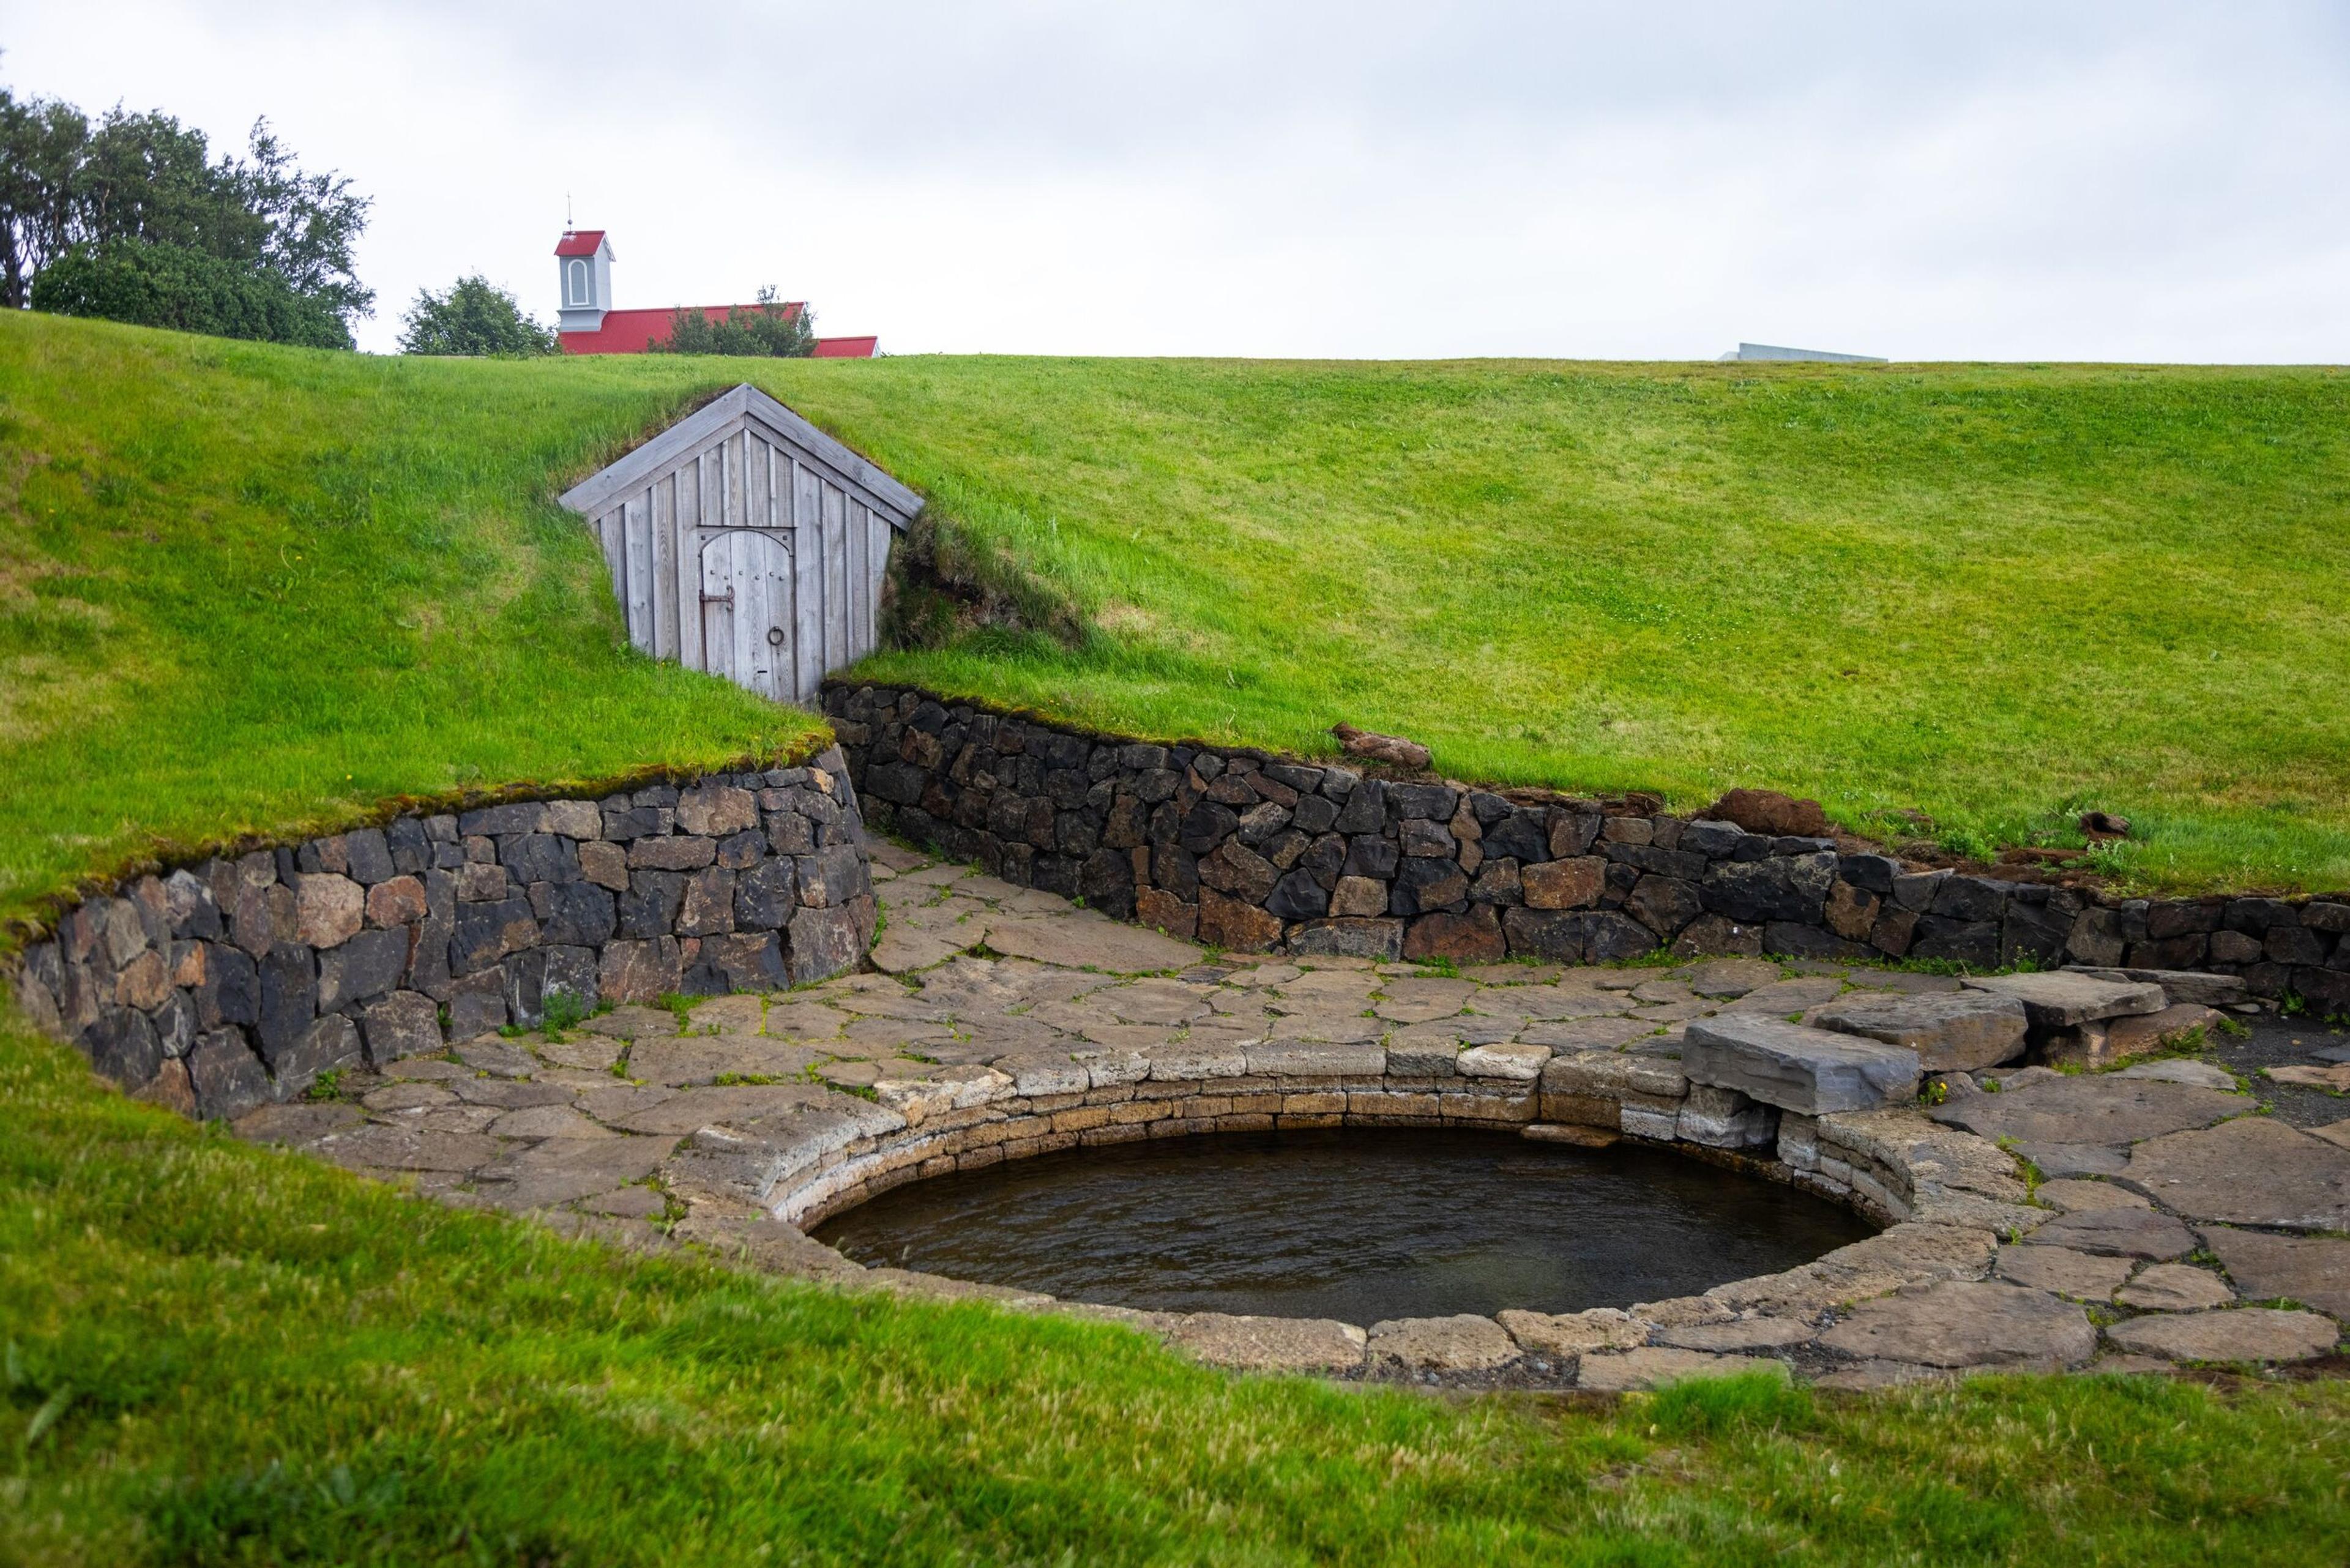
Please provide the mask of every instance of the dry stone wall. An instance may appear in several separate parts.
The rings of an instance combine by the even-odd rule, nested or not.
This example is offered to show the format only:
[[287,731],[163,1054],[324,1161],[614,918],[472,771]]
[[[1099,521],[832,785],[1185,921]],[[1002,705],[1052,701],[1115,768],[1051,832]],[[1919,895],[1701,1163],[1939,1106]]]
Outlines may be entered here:
[[265,1102],[296,1097],[325,1070],[390,1064],[513,1023],[539,1024],[551,994],[567,993],[581,1008],[662,995],[778,990],[858,967],[873,939],[876,909],[858,808],[837,748],[804,767],[713,775],[593,799],[549,799],[433,815],[138,877],[71,910],[18,966],[16,994],[36,1023],[79,1044],[101,1072],[128,1088],[198,1116],[234,1117]]
[[1090,907],[1231,950],[1316,956],[1607,962],[1666,947],[1690,954],[1773,954],[1818,959],[1936,958],[1985,969],[2022,964],[2232,975],[2254,996],[2301,995],[2318,1012],[2350,1013],[2350,898],[2114,899],[2090,889],[1931,870],[1821,837],[1772,836],[1661,812],[1652,798],[1581,799],[1544,791],[1488,791],[1449,782],[1399,783],[1239,749],[1147,743],[1084,732],[906,690],[831,683],[822,697],[873,825],[978,863],[1005,880],[1085,899]]

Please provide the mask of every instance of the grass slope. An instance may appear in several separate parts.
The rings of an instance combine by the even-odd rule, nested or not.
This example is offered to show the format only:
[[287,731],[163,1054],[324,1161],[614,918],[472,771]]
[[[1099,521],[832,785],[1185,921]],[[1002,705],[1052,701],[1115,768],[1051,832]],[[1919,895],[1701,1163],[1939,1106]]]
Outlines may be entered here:
[[[2212,1390],[2130,1380],[2014,1380],[1841,1402],[1741,1383],[1599,1407],[1448,1400],[1207,1374],[1109,1327],[845,1295],[568,1243],[515,1220],[445,1210],[126,1101],[0,1011],[0,1563],[870,1562],[2304,1563],[2350,1552],[2342,1385]],[[388,361],[230,344],[0,313],[0,917],[144,847],[347,820],[397,794],[591,777],[808,744],[816,723],[626,651],[593,548],[548,496],[740,367],[666,360],[520,365]],[[1665,488],[1643,498],[1607,398],[1673,406],[1676,371],[970,363],[758,366],[757,377],[933,488],[954,526],[1005,546],[1088,608],[1101,630],[1081,653],[980,645],[890,660],[891,670],[1120,724],[1308,743],[1329,706],[1430,734],[1454,769],[1582,782],[1679,780],[1701,752],[1665,729],[1576,744],[1537,652],[1594,636],[1560,583],[1615,581],[1632,628],[1662,705],[1688,600],[1621,568],[1678,530],[1688,574],[1707,556]],[[1749,551],[1714,569],[1722,613],[1766,651],[1794,647],[1758,606],[1784,569]],[[2300,836],[2259,838],[2263,870],[2322,863],[2328,820],[2313,815]],[[2296,449],[2242,483],[2290,499],[2313,460]],[[2326,383],[2272,379],[2301,442]],[[1457,645],[1457,610],[1499,607],[1494,656]],[[2239,742],[2204,706],[2178,740],[2216,758]],[[2331,658],[2306,597],[2276,636]],[[1482,534],[1547,517],[1544,551]],[[2303,495],[2281,535],[2320,559]],[[1397,462],[1396,441],[1442,442],[1437,469]],[[1790,740],[1780,782],[1802,784],[1819,758]],[[1542,441],[1615,454],[1528,466]],[[1745,686],[1731,669],[1716,704],[1728,734]]]
[[346,821],[389,797],[517,784],[604,779],[651,765],[803,752],[826,732],[818,721],[629,650],[597,550],[574,518],[551,504],[550,475],[582,471],[710,374],[690,370],[657,386],[590,374],[519,380],[505,365],[390,360],[253,346],[0,311],[0,919],[28,914],[37,898],[160,843],[189,844]]
[[2106,864],[2144,886],[2350,887],[2350,375],[2335,369],[1535,363],[1380,364],[909,358],[842,378],[797,365],[761,372],[768,386],[929,493],[956,525],[1080,603],[1101,634],[1077,650],[990,636],[871,661],[869,672],[1120,728],[1320,750],[1337,719],[1421,738],[1454,775],[1583,788],[1660,787],[1683,805],[1744,784],[1815,794],[1851,826],[1915,835],[1899,813],[1923,809],[1950,846],[1980,854],[2006,842],[2080,843],[2070,820],[2089,805],[2132,816],[2142,835]]
[[2350,1513],[2338,1465],[2350,1434],[2350,1385],[2210,1388],[2146,1379],[2014,1379],[1835,1400],[1753,1382],[1705,1385],[1617,1405],[1464,1399],[1226,1376],[1186,1366],[1119,1328],[781,1284],[688,1261],[636,1261],[494,1216],[449,1210],[294,1157],[255,1148],[98,1088],[67,1049],[0,1027],[0,1563],[2313,1563],[2350,1554]]

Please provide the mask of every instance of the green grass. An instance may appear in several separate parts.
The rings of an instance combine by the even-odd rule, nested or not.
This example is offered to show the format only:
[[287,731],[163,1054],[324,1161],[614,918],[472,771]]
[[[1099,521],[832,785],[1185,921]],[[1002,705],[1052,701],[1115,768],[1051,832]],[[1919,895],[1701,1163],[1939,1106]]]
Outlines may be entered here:
[[2350,374],[2335,369],[2106,367],[1311,363],[910,358],[835,378],[795,366],[764,373],[770,387],[934,496],[959,533],[1076,605],[1097,633],[1076,649],[988,634],[870,661],[868,672],[1117,728],[1324,751],[1334,721],[1413,735],[1455,776],[1590,789],[1656,787],[1685,805],[1741,784],[1814,795],[1855,828],[1914,834],[1902,812],[1927,812],[1948,845],[1979,854],[2012,842],[2081,843],[2071,820],[2092,805],[2130,816],[2140,835],[2104,863],[2140,887],[2350,887]]
[[582,470],[642,424],[660,400],[620,379],[583,376],[536,387],[504,365],[389,360],[262,347],[0,312],[0,920],[32,914],[36,901],[92,872],[162,849],[347,824],[392,797],[610,779],[648,768],[802,753],[827,732],[818,721],[629,650],[596,548],[572,517],[551,504],[551,474]]
[[2312,1563],[2350,1553],[2350,1513],[2338,1465],[2350,1438],[2350,1386],[2202,1387],[2141,1379],[2012,1379],[1836,1399],[1746,1379],[1617,1403],[1451,1398],[1221,1375],[1187,1366],[1120,1328],[782,1284],[691,1261],[636,1260],[491,1215],[457,1211],[203,1128],[98,1088],[68,1049],[0,1027],[0,1563]]
[[[748,373],[931,491],[953,546],[1084,628],[1076,648],[996,634],[876,660],[873,670],[1128,729],[1313,747],[1333,717],[1419,733],[1453,773],[1582,785],[1775,784],[1819,793],[1853,822],[1914,804],[1964,834],[2033,833],[2075,795],[2152,824],[2131,865],[2153,880],[2328,881],[2343,863],[2339,464],[2341,381],[2323,372],[1834,371],[1500,365],[1409,367],[913,360],[858,364],[418,362],[291,351],[0,313],[0,919],[129,857],[354,821],[400,797],[592,780],[806,749],[821,725],[627,651],[593,547],[550,496],[694,398]],[[502,1218],[448,1210],[126,1101],[0,1013],[0,1563],[793,1562],[2303,1563],[2350,1552],[2343,1385],[2203,1388],[2132,1380],[2013,1380],[1838,1400],[1747,1382],[1614,1405],[1435,1398],[1206,1373],[1115,1328],[833,1293],[578,1245]]]
[[626,652],[588,539],[550,496],[696,397],[747,375],[926,490],[954,556],[1081,629],[1075,641],[985,629],[870,659],[862,671],[1118,730],[1326,752],[1335,720],[1413,734],[1456,776],[1585,789],[1657,788],[1684,806],[1741,784],[1811,794],[1859,830],[1928,836],[1976,854],[2014,842],[2078,843],[2070,820],[2089,805],[2130,815],[2139,833],[2100,862],[2130,886],[2177,890],[2350,887],[2350,375],[2329,369],[1314,363],[917,358],[861,363],[632,358],[588,363],[416,361],[307,353],[17,316],[0,331],[0,912],[158,832],[182,841],[314,819],[393,794],[711,759],[805,733],[776,710]]

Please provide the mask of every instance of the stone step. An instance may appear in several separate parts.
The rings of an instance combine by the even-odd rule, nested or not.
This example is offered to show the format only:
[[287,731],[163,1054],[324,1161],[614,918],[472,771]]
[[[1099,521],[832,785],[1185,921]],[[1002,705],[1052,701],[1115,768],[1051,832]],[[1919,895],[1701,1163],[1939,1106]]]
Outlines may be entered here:
[[1819,1027],[1916,1050],[1925,1072],[1970,1071],[2011,1061],[2023,1053],[2027,1031],[2027,1011],[2021,999],[1994,992],[1962,991],[1955,993],[1918,995],[1858,993],[1834,1002],[1813,1016]]
[[1962,978],[1962,985],[1970,990],[2012,996],[2023,1003],[2033,1029],[2064,1029],[2116,1017],[2160,1012],[2168,1002],[2162,985],[2147,981],[2103,980],[2075,970]]
[[2230,1007],[2251,1001],[2250,992],[2241,976],[2167,970],[2106,968],[2082,965],[2067,965],[2065,972],[2084,973],[2091,978],[2118,982],[2147,982],[2161,986],[2172,1003],[2194,1003],[2212,1007]]
[[1917,1051],[1763,1016],[1726,1014],[1689,1023],[1682,1054],[1681,1068],[1692,1083],[1735,1090],[1757,1101],[1804,1115],[1870,1109],[1913,1099],[1922,1070]]

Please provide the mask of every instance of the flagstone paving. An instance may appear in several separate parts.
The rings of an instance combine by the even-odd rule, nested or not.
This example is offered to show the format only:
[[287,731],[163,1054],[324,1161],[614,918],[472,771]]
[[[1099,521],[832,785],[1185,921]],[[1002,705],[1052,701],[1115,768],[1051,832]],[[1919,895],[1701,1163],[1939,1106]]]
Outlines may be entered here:
[[[889,844],[875,844],[873,874],[885,920],[868,970],[789,992],[710,998],[679,1009],[623,1005],[556,1037],[491,1035],[339,1082],[338,1099],[264,1107],[238,1124],[244,1137],[289,1145],[450,1203],[524,1211],[568,1232],[647,1251],[694,1245],[753,1267],[858,1288],[975,1299],[1120,1321],[1216,1366],[1464,1385],[1634,1387],[1699,1373],[1762,1367],[1839,1386],[1875,1386],[1976,1369],[2160,1367],[2209,1359],[2279,1365],[2335,1356],[2350,1290],[2350,1121],[2335,1127],[2324,1091],[2238,1075],[2230,1048],[2116,1074],[2071,1075],[2013,1066],[1941,1076],[1939,1106],[1787,1120],[1779,1148],[1806,1122],[1868,1150],[1911,1184],[1886,1232],[1784,1274],[1622,1311],[1393,1321],[1375,1324],[1133,1312],[852,1263],[754,1202],[730,1200],[705,1178],[711,1163],[791,1135],[840,1147],[1021,1096],[1073,1098],[1119,1081],[1244,1082],[1243,1074],[1380,1079],[1434,1073],[1527,1105],[1554,1056],[1622,1064],[1627,1108],[1656,1073],[1674,1079],[1684,1031],[1705,1017],[1813,1018],[1876,995],[1953,996],[1960,983],[1941,976],[1742,958],[1617,969],[1503,963],[1448,972],[1406,963],[1223,956]],[[1997,1143],[2030,1158],[2047,1178],[2035,1197]],[[1545,1126],[1534,1135],[1606,1144],[1617,1132]],[[2246,1050],[2280,1061],[2279,1024],[2264,1023]]]

